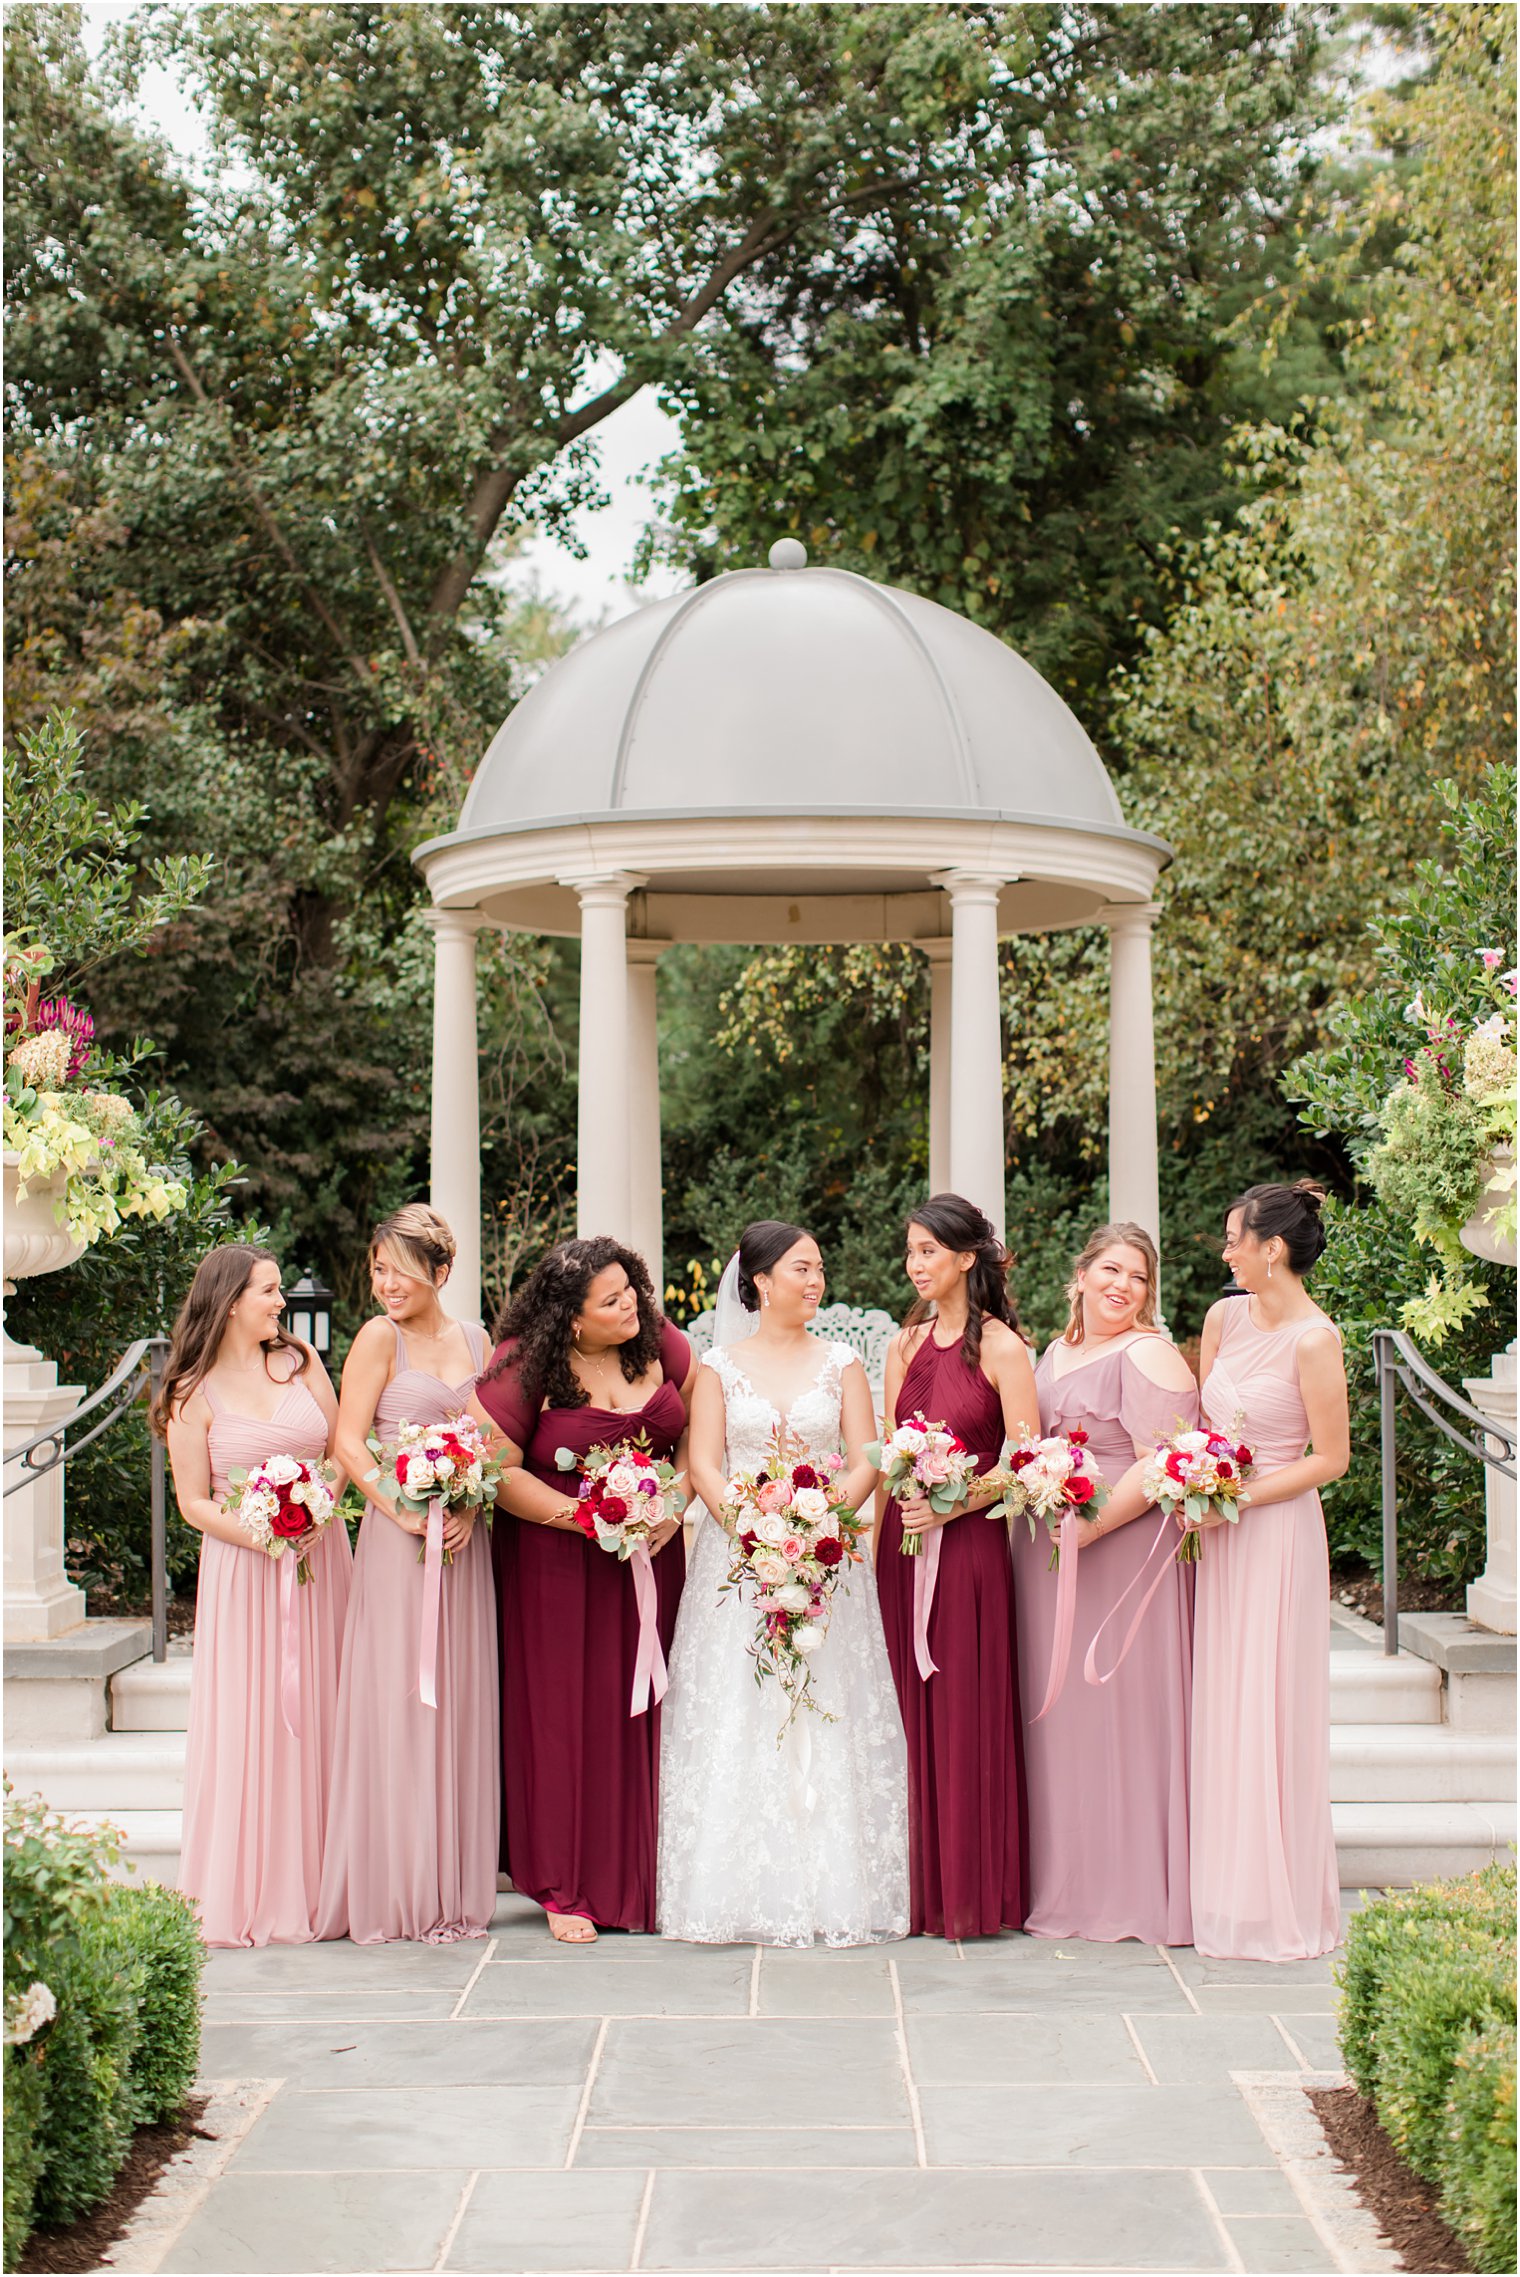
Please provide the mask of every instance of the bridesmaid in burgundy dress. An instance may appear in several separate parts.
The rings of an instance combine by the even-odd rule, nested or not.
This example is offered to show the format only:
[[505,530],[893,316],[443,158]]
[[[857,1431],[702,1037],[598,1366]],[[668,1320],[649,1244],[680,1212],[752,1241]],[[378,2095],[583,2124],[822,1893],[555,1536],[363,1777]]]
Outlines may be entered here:
[[[566,1242],[547,1255],[498,1323],[498,1348],[476,1388],[474,1407],[501,1442],[507,1463],[493,1539],[500,1617],[505,1822],[502,1858],[516,1889],[544,1906],[557,1941],[589,1944],[599,1926],[654,1931],[660,1710],[653,1702],[637,1717],[629,1713],[640,1634],[631,1567],[585,1537],[573,1515],[577,1474],[557,1467],[556,1451],[638,1443],[682,1469],[694,1365],[688,1339],[661,1319],[643,1259],[609,1237]],[[685,1567],[680,1521],[672,1517],[653,1543],[660,1643],[668,1657]]]
[[329,1812],[340,1652],[350,1588],[351,1556],[343,1524],[335,1518],[308,1548],[313,1581],[292,1591],[297,1622],[298,1738],[282,1714],[281,1568],[290,1568],[256,1548],[223,1506],[231,1472],[281,1455],[319,1461],[332,1449],[337,1403],[321,1362],[310,1348],[283,1331],[280,1268],[268,1250],[235,1243],[216,1248],[201,1261],[176,1326],[153,1424],[167,1436],[178,1507],[202,1538],[186,1763],[180,1888],[198,1904],[204,1941],[218,1947],[312,1940]]
[[[879,1534],[876,1571],[884,1628],[908,1741],[912,1933],[958,1938],[992,1935],[1024,1923],[1028,1891],[1027,1838],[1012,1570],[1007,1525],[980,1517],[990,1504],[973,1496],[942,1519],[923,1502],[902,1506],[889,1500]],[[1037,1428],[1038,1406],[1030,1361],[1006,1288],[1008,1256],[983,1212],[957,1195],[939,1195],[915,1212],[907,1230],[906,1269],[920,1300],[891,1348],[884,1387],[887,1429],[915,1414],[954,1430],[985,1471],[996,1466],[1005,1440]],[[944,1528],[925,1641],[936,1673],[921,1674],[915,1630],[915,1579],[923,1558],[900,1555],[905,1523],[926,1538]]]
[[[1019,1518],[1012,1527],[1031,1833],[1030,1935],[1179,1945],[1193,1942],[1189,1901],[1188,1782],[1194,1566],[1176,1564],[1176,1528],[1157,1546],[1159,1515],[1146,1507],[1135,1465],[1163,1435],[1197,1425],[1199,1392],[1185,1359],[1156,1329],[1158,1255],[1145,1229],[1127,1222],[1099,1227],[1075,1262],[1068,1327],[1043,1355],[1036,1372],[1043,1432],[1087,1431],[1090,1455],[1113,1495],[1095,1518],[1079,1523],[1080,1573],[1067,1678],[1059,1700],[1040,1721],[1054,1641],[1058,1575],[1049,1569],[1049,1535]],[[1101,1686],[1084,1681],[1084,1662],[1093,1636],[1124,1597],[1098,1648],[1098,1673],[1115,1669],[1130,1621],[1152,1580],[1159,1582],[1123,1665]]]

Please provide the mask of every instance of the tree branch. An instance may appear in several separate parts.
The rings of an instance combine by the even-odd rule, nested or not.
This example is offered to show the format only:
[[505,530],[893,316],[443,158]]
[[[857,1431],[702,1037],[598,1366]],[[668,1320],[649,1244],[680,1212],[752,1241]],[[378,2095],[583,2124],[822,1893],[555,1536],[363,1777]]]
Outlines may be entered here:
[[385,566],[366,527],[361,522],[360,527],[371,564],[382,593],[398,626],[407,660],[412,666],[421,666],[421,653],[398,591]]

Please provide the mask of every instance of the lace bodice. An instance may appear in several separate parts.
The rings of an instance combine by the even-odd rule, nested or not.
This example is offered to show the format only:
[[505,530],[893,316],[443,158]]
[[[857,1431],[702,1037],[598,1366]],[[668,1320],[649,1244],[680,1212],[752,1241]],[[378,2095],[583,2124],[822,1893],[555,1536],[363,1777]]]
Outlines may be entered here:
[[716,1371],[724,1387],[727,1423],[726,1469],[751,1470],[762,1464],[771,1450],[778,1425],[785,1425],[788,1447],[796,1460],[809,1460],[842,1452],[842,1393],[844,1370],[858,1357],[846,1343],[823,1344],[824,1359],[815,1382],[795,1399],[784,1418],[767,1397],[760,1393],[729,1348],[717,1348],[704,1353],[701,1364]]

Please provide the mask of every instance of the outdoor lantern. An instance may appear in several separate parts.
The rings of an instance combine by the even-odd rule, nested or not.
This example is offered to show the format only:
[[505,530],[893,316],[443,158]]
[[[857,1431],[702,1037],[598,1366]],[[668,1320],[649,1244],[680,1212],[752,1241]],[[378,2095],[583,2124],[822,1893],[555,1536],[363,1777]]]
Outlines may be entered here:
[[286,1308],[292,1333],[312,1347],[320,1355],[326,1355],[330,1349],[333,1292],[309,1273],[302,1276],[287,1295]]

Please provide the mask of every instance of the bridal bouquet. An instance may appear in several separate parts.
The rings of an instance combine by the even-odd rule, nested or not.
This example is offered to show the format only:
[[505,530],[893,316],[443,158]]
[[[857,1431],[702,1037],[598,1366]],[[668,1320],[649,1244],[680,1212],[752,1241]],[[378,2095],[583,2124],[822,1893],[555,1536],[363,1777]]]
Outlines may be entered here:
[[749,1649],[755,1658],[757,1684],[772,1676],[791,1702],[783,1734],[801,1705],[827,1716],[809,1696],[812,1656],[824,1644],[834,1591],[849,1562],[861,1556],[857,1544],[867,1522],[847,1506],[833,1476],[843,1466],[838,1454],[794,1463],[787,1460],[779,1433],[775,1451],[763,1470],[736,1473],[729,1479],[724,1508],[733,1536],[733,1559],[724,1589],[750,1583],[759,1624]]
[[[279,1455],[249,1469],[232,1469],[224,1505],[229,1515],[235,1517],[253,1546],[278,1561],[290,1546],[311,1531],[321,1531],[333,1518],[336,1505],[332,1487],[337,1471],[331,1462]],[[313,1578],[307,1547],[297,1550],[297,1581],[305,1585]]]
[[1214,1430],[1180,1430],[1157,1444],[1142,1481],[1148,1499],[1174,1518],[1183,1532],[1176,1562],[1195,1562],[1200,1555],[1199,1522],[1212,1514],[1238,1524],[1242,1489],[1255,1470],[1251,1449]]
[[[442,1423],[418,1424],[402,1421],[394,1441],[385,1442],[372,1435],[366,1443],[380,1462],[368,1475],[395,1504],[414,1515],[431,1514],[446,1507],[475,1507],[488,1512],[497,1495],[501,1467],[487,1455],[484,1437],[475,1421],[465,1414]],[[444,1550],[441,1562],[452,1563],[452,1553]],[[425,1544],[418,1561],[427,1556]]]
[[[977,1473],[976,1458],[967,1451],[962,1441],[943,1424],[930,1424],[920,1412],[896,1428],[888,1437],[865,1447],[866,1457],[878,1468],[889,1496],[900,1502],[906,1491],[925,1499],[934,1513],[945,1514],[963,1500]],[[901,1539],[901,1554],[915,1556],[923,1552],[922,1534],[905,1529]]]
[[685,1497],[675,1488],[676,1473],[671,1463],[654,1458],[642,1433],[634,1442],[614,1447],[594,1446],[582,1457],[566,1446],[556,1450],[555,1462],[560,1471],[580,1470],[576,1521],[588,1538],[624,1562],[648,1544],[652,1532],[682,1509]]
[[1043,1520],[1051,1539],[1050,1570],[1060,1564],[1059,1530],[1066,1517],[1093,1515],[1108,1498],[1108,1491],[1087,1451],[1088,1434],[1079,1428],[1062,1435],[1023,1437],[1009,1453],[1008,1470],[1011,1474],[1003,1500],[1010,1514],[1027,1516],[1032,1540],[1039,1520]]

